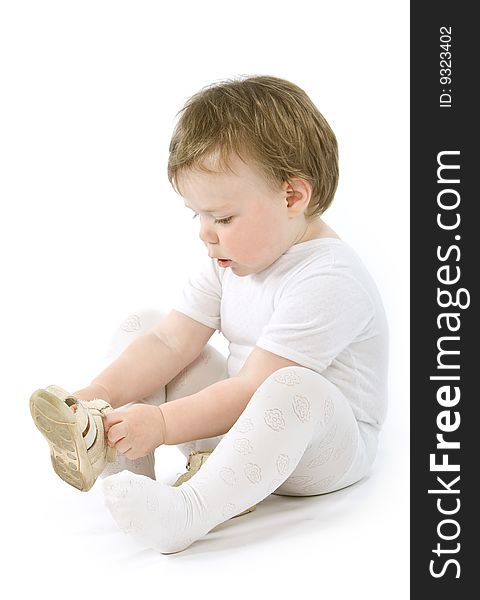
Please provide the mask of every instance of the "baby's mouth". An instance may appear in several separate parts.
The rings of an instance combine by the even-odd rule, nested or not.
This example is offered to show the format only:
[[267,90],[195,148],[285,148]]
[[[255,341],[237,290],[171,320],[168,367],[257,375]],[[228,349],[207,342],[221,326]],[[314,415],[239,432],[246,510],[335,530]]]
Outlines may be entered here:
[[226,268],[232,265],[232,261],[228,259],[219,259],[221,258],[217,259],[218,265],[223,268]]

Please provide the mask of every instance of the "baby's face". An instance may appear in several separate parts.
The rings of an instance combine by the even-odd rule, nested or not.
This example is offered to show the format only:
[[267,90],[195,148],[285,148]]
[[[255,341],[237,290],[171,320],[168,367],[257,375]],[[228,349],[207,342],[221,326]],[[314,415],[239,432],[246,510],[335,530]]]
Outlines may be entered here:
[[279,186],[278,190],[272,190],[256,167],[246,164],[237,157],[233,157],[230,163],[234,173],[207,173],[196,170],[185,172],[179,179],[179,188],[185,200],[185,205],[197,213],[200,224],[200,237],[208,251],[208,255],[217,260],[220,267],[230,268],[238,277],[260,272],[269,266],[287,250],[292,242],[292,225],[287,208],[285,186]]

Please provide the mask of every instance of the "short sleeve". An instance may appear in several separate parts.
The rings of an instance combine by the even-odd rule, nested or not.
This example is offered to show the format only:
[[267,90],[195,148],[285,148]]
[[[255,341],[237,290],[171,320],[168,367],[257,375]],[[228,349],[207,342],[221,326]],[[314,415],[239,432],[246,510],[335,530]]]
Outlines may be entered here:
[[220,329],[220,310],[222,286],[220,278],[214,264],[213,260],[209,259],[203,263],[198,271],[190,276],[180,296],[173,306],[174,309],[209,327],[216,329]]
[[339,354],[355,341],[359,341],[368,334],[368,328],[374,317],[374,309],[367,293],[354,277],[345,272],[332,270],[324,272],[307,274],[293,279],[280,293],[271,319],[263,329],[257,342],[257,346],[319,372],[325,370]]

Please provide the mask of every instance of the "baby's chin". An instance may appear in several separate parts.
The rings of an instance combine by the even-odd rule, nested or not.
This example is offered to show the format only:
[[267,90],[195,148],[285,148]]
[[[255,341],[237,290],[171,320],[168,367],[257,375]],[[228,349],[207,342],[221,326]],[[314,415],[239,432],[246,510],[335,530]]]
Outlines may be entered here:
[[265,265],[254,266],[250,266],[242,265],[234,262],[230,268],[231,270],[236,276],[241,277],[258,274],[266,270],[273,263],[269,263]]
[[256,270],[248,267],[244,265],[234,264],[230,267],[231,270],[236,276],[243,277],[254,274],[257,272]]

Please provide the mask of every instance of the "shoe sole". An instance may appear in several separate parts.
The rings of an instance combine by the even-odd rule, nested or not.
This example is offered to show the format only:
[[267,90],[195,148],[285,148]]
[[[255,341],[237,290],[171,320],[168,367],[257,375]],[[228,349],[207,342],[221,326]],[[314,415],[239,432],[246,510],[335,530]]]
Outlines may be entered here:
[[30,399],[30,411],[36,426],[46,439],[49,445],[52,465],[57,475],[67,483],[81,491],[88,491],[93,485],[96,479],[94,476],[93,469],[88,457],[85,442],[77,424],[74,413],[62,399],[42,388],[33,393]]

